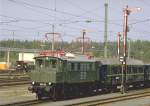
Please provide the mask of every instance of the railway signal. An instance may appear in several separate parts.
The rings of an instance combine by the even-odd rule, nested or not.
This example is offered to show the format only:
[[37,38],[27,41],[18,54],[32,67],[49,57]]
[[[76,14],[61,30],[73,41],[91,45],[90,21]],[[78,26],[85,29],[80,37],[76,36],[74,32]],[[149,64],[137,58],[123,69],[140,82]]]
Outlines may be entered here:
[[[121,91],[122,93],[126,92],[125,89],[126,91],[126,86],[125,83],[126,85],[126,80],[127,66],[127,61],[126,63],[127,57],[127,32],[129,32],[128,21],[128,14],[129,16],[131,12],[136,12],[141,11],[141,8],[131,8],[127,6],[126,7],[123,11],[124,13],[124,18],[123,33],[123,58],[121,59],[122,65],[122,78]],[[118,54],[120,58],[120,34],[118,34]]]

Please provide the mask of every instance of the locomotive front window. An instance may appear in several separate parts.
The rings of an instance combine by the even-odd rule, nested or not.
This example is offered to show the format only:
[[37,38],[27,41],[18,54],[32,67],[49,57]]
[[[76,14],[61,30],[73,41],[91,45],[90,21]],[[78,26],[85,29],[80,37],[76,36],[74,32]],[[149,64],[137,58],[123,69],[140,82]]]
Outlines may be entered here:
[[44,64],[44,61],[41,59],[37,59],[36,62],[36,67],[38,67],[42,68]]
[[45,57],[47,58],[37,58],[36,61],[36,67],[39,68],[56,68],[61,66],[61,61],[60,61],[56,58],[51,58]]

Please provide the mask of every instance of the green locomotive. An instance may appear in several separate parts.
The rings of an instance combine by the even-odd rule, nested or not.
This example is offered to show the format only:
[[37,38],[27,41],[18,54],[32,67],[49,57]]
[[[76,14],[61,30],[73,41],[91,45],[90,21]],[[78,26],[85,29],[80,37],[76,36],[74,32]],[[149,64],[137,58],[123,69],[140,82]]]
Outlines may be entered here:
[[[36,63],[35,70],[32,70],[30,74],[32,85],[29,89],[31,91],[36,93],[38,98],[38,99],[42,99],[44,97],[48,97],[53,99],[54,100],[60,98],[64,98],[81,95],[90,95],[96,93],[98,93],[103,90],[108,91],[115,89],[120,86],[121,82],[121,66],[118,60],[116,59],[97,59],[93,58],[83,55],[79,55],[75,56],[60,56],[62,57],[56,56],[41,56],[35,57]],[[138,87],[149,84],[150,72],[150,66],[148,65],[145,66],[141,61],[133,60],[128,60],[128,69],[127,73],[126,82],[127,86],[129,87],[133,86]]]
[[40,57],[35,57],[36,63],[35,70],[32,70],[30,74],[30,75],[32,82],[32,92],[34,92],[36,93],[38,98],[41,99],[41,97],[49,97],[55,99],[62,97],[65,98],[65,97],[69,97],[75,95],[79,95],[82,93],[87,91],[88,90],[94,90],[95,82],[97,82],[99,78],[97,68],[98,68],[98,64],[96,60],[93,58],[90,59],[86,56],[67,57],[63,57],[43,56],[38,56]]

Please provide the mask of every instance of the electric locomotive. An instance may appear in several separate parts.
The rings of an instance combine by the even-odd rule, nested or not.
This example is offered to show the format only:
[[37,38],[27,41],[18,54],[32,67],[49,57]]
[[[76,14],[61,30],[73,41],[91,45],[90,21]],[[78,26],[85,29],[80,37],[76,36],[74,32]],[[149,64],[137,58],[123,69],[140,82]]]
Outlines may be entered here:
[[36,93],[39,100],[40,99],[44,97],[49,97],[53,99],[69,97],[77,95],[83,95],[95,89],[96,86],[95,85],[99,78],[98,77],[98,63],[95,59],[88,56],[81,55],[75,56],[72,54],[67,54],[64,56],[60,56],[62,57],[56,56],[41,56],[35,57],[36,63],[35,68],[36,69],[31,71],[30,75],[32,83],[32,87],[30,89],[31,91]]

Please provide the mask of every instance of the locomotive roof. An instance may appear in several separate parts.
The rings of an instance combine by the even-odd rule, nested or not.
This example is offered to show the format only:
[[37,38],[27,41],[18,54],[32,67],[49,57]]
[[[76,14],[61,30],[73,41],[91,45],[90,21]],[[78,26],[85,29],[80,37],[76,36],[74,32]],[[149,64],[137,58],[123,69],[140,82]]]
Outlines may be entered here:
[[[121,63],[118,58],[106,58],[108,59],[96,58],[97,59],[93,58],[89,58],[88,56],[82,55],[77,55],[74,57],[65,57],[67,56],[60,57],[48,56],[39,56],[34,58],[43,58],[44,57],[44,58],[48,57],[53,58],[58,58],[58,59],[70,61],[75,62],[94,62],[98,61],[100,64],[107,65],[116,65],[121,64]],[[140,60],[134,59],[127,59],[127,65],[144,65],[144,62]]]
[[93,58],[89,58],[88,56],[82,55],[78,55],[74,57],[67,57],[65,56],[61,57],[47,56],[41,56],[35,57],[35,59],[40,58],[47,58],[45,57],[54,58],[58,58],[58,59],[70,61],[75,62],[93,62],[97,61]]
[[[100,61],[101,64],[112,65],[116,65],[121,64],[121,63],[118,58],[110,58],[106,59],[98,59],[96,60]],[[144,62],[140,60],[134,59],[127,59],[127,65],[144,65]]]
[[74,58],[69,58],[65,59],[68,61],[79,62],[93,62],[97,61],[93,58],[89,58],[88,56],[82,55],[77,55],[79,56],[75,56]]

